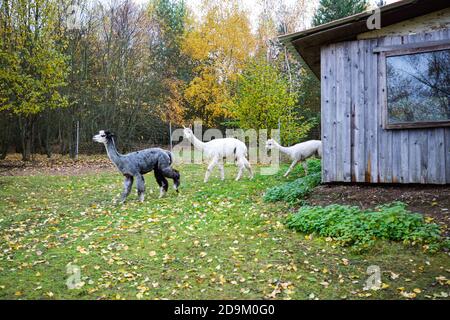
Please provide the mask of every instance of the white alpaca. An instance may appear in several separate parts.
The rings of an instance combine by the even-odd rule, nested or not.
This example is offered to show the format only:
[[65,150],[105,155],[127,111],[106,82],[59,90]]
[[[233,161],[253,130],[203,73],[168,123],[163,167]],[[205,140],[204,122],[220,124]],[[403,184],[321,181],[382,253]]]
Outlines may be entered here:
[[[322,142],[319,140],[312,140],[297,144],[293,146],[289,147],[284,147],[279,144],[273,139],[269,139],[266,143],[266,148],[270,150],[275,148],[288,155],[293,161],[291,165],[287,171],[284,175],[284,177],[287,177],[297,163],[315,155],[321,158],[322,156]],[[302,164],[306,175],[307,171],[307,166],[305,160]]]
[[246,158],[247,154],[247,146],[241,141],[234,138],[227,138],[215,139],[205,143],[196,138],[194,134],[190,128],[184,128],[184,136],[193,144],[195,148],[203,152],[206,158],[210,159],[211,161],[208,167],[205,175],[204,182],[207,182],[212,171],[217,164],[221,174],[221,180],[224,180],[225,176],[224,171],[224,165],[223,160],[226,158],[234,158],[239,169],[239,171],[235,181],[238,181],[241,177],[244,169],[248,169],[251,180],[253,177],[253,173],[250,164]]

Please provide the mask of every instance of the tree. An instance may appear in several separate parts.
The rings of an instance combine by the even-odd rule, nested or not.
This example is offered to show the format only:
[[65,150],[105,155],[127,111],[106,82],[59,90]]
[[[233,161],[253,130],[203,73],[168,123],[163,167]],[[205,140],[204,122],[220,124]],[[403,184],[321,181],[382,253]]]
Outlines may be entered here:
[[316,26],[349,16],[362,12],[366,10],[368,6],[368,0],[320,0],[319,8],[317,10],[313,18],[313,25]]
[[0,84],[0,110],[8,110],[19,116],[19,123],[22,134],[22,150],[23,160],[30,160],[34,126],[38,115],[48,109],[53,109],[67,106],[67,100],[60,94],[60,89],[66,85],[65,81],[68,73],[68,67],[66,57],[62,52],[64,44],[57,37],[55,32],[57,3],[52,0],[12,0],[10,1],[2,1],[0,17],[0,37],[1,55]]
[[255,41],[246,12],[241,9],[236,1],[207,1],[205,5],[206,13],[202,21],[193,23],[192,27],[188,30],[183,43],[183,50],[196,61],[196,76],[190,83],[185,91],[185,96],[190,108],[189,116],[193,118],[198,117],[204,121],[206,125],[215,126],[229,116],[225,107],[231,96],[227,84],[234,81],[244,67],[247,60],[255,49]]
[[154,77],[152,80],[153,84],[152,88],[153,100],[157,102],[159,111],[162,118],[166,120],[182,123],[185,111],[184,108],[183,91],[186,86],[193,78],[192,71],[192,62],[189,56],[182,49],[187,21],[188,11],[184,1],[166,0],[151,0],[148,7],[148,11],[151,21],[151,31],[154,36],[152,40],[153,44],[150,50],[150,56],[149,65],[151,68],[150,72]]
[[229,106],[229,110],[236,119],[240,127],[244,129],[276,129],[280,121],[281,126],[281,139],[283,143],[291,144],[299,142],[304,137],[312,127],[312,123],[301,117],[295,109],[298,97],[295,91],[290,91],[290,85],[288,79],[279,70],[262,59],[259,59],[249,64],[242,74],[238,78],[236,85],[236,94],[232,102]]

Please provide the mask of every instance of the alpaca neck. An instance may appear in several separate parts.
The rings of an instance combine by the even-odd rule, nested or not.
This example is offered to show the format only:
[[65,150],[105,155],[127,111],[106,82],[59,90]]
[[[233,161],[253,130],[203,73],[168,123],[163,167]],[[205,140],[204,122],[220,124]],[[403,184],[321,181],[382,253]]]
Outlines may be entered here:
[[121,157],[122,157],[118,152],[117,150],[113,139],[110,139],[105,145],[107,152],[108,156],[113,163],[117,165],[121,162]]
[[202,151],[205,147],[205,143],[201,141],[194,135],[192,135],[190,139],[191,143],[193,144],[195,148]]
[[289,147],[284,147],[279,144],[275,142],[274,144],[276,148],[278,148],[281,152],[286,154],[291,155],[292,151],[291,153],[291,148]]

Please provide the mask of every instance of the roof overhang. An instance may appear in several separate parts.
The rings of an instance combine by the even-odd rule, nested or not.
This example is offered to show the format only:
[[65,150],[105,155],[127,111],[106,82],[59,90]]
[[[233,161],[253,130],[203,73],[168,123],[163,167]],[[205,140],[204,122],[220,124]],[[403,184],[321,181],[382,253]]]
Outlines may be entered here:
[[[358,35],[372,30],[367,27],[367,19],[372,16],[374,10],[368,11],[341,19],[309,29],[299,32],[283,35],[278,38],[287,48],[291,53],[300,55],[300,56],[320,80],[320,51],[322,46],[336,42],[356,40]],[[447,0],[404,0],[380,7],[381,20],[381,28],[410,19],[450,7],[450,2]]]

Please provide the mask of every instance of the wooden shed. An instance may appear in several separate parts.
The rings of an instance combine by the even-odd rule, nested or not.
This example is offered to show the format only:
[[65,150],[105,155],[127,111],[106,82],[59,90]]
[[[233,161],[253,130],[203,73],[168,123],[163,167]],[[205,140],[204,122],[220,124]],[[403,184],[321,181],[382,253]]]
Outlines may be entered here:
[[[279,37],[289,50],[302,58],[321,81],[321,132],[323,144],[322,176],[323,182],[408,183],[437,184],[450,184],[450,0],[404,0],[383,7],[377,12],[366,12],[303,31]],[[374,19],[377,13],[382,27],[374,30],[371,23]]]

